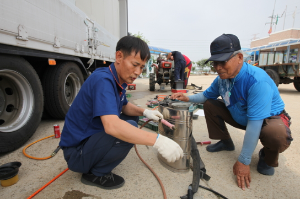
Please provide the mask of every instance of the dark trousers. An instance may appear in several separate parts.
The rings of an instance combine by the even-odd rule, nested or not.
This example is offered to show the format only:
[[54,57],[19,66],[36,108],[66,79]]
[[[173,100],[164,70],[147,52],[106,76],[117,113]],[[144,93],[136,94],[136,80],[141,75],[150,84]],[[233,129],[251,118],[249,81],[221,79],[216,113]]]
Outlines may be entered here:
[[177,81],[178,79],[182,79],[180,80],[184,81],[184,75],[186,64],[186,62],[182,60],[179,60],[175,62],[174,76],[174,80]]
[[[263,148],[265,155],[265,161],[269,166],[276,167],[278,166],[278,162],[279,154],[286,150],[289,146],[292,140],[290,128],[286,127],[282,120],[280,116],[273,116],[268,118],[264,119],[259,139],[264,147]],[[219,100],[214,100],[208,99],[204,104],[204,109],[205,117],[210,139],[229,139],[230,135],[225,124],[225,122],[230,125],[237,128],[241,129],[246,130],[246,126],[241,125],[234,121],[229,111],[223,102]]]
[[[99,132],[82,141],[80,145],[76,147],[69,147],[63,149],[64,157],[67,162],[69,169],[75,172],[84,173],[88,173],[90,172],[97,176],[102,176],[109,173],[118,165],[123,161],[133,146],[133,144],[125,142],[103,132]],[[120,119],[126,121],[132,125],[138,127],[139,116],[128,116],[121,114]]]

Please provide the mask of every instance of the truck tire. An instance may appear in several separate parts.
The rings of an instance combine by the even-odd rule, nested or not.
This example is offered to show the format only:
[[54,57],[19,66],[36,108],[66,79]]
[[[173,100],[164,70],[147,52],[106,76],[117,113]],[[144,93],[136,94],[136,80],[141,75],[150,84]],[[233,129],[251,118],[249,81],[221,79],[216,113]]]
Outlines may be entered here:
[[48,114],[52,117],[56,119],[61,119],[63,120],[73,102],[81,87],[84,81],[81,71],[77,65],[73,62],[63,62],[55,66],[48,66],[44,74],[42,82],[43,86],[45,101],[45,108]]
[[154,73],[150,73],[149,78],[149,89],[150,91],[154,91],[155,89],[155,74]]
[[265,71],[271,78],[275,83],[277,87],[278,87],[280,80],[280,78],[278,74],[275,70],[270,69],[266,69]]
[[299,93],[300,91],[300,77],[294,77],[294,82],[293,83],[295,88]]
[[30,64],[24,59],[18,56],[4,55],[0,55],[0,128],[0,153],[4,153],[12,151],[20,147],[34,134],[40,123],[43,110],[43,94],[41,82],[36,72]]

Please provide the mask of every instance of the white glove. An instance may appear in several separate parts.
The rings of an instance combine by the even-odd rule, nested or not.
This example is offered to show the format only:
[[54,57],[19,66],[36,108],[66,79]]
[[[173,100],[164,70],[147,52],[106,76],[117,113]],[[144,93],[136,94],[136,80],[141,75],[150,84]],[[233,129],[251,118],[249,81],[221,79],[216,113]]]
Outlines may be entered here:
[[160,119],[163,119],[163,116],[159,111],[155,110],[151,110],[145,109],[144,113],[143,111],[143,116],[147,117],[147,118],[152,120],[157,121]]
[[157,151],[169,162],[174,162],[179,159],[183,157],[183,151],[179,145],[177,143],[170,139],[160,134],[159,133],[157,139],[153,147],[159,150]]

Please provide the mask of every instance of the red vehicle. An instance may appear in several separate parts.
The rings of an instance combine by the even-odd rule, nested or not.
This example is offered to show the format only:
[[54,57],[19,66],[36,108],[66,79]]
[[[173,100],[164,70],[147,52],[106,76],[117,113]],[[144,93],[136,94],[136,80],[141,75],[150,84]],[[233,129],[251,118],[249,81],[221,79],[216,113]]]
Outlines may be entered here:
[[162,55],[162,54],[158,57],[157,62],[157,64],[152,64],[152,67],[154,67],[154,73],[150,73],[149,80],[149,89],[150,91],[154,91],[155,89],[155,85],[157,82],[160,86],[162,84],[160,83],[165,83],[166,85],[170,83],[171,87],[173,86],[174,82],[174,63],[171,61],[167,61],[165,56]]

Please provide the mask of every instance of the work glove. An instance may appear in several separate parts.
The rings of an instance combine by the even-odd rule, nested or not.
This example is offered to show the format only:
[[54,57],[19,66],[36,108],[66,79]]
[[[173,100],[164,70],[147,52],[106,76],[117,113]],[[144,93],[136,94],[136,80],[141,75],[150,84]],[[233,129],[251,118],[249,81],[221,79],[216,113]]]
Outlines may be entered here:
[[143,111],[143,116],[148,117],[146,118],[156,121],[160,121],[158,120],[163,119],[163,116],[159,111],[155,110],[151,110],[145,109],[144,113]]
[[158,136],[154,145],[152,146],[157,149],[160,154],[169,162],[174,162],[177,160],[178,160],[183,157],[183,151],[179,145],[177,143],[170,139],[160,134],[158,134]]

